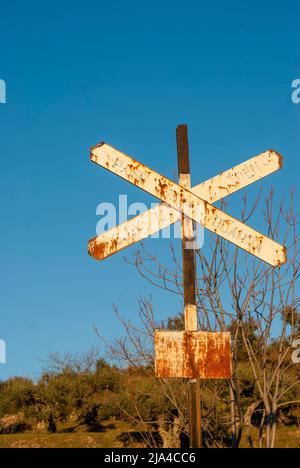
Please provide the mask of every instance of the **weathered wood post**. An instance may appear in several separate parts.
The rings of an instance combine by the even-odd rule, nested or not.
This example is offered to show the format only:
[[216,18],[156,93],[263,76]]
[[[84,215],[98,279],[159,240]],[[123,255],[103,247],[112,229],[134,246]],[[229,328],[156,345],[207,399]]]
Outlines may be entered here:
[[[195,227],[195,223],[189,218],[182,214],[182,254],[183,276],[184,300],[184,315],[185,331],[197,331],[196,283],[195,241],[194,237]],[[199,379],[190,379],[188,384],[189,386],[189,416],[190,448],[201,448],[202,444],[201,417],[201,402],[200,383]],[[191,189],[189,156],[188,137],[188,130],[186,124],[177,126],[176,133],[178,162],[179,184],[189,190]]]

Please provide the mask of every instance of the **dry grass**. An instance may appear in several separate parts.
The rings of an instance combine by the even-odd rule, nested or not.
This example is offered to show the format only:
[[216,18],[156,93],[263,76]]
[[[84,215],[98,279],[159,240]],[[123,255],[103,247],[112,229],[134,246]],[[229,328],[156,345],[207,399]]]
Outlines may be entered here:
[[[276,448],[300,448],[300,428],[295,426],[288,427],[280,426],[277,431],[276,444]],[[258,448],[258,439],[256,430],[251,430],[250,432],[253,439],[254,448]],[[249,447],[249,443],[244,435],[242,442],[242,448]]]
[[34,433],[30,432],[26,433],[7,435],[0,435],[0,449],[3,448],[108,448],[115,447],[113,448],[123,447],[123,443],[118,438],[122,433],[128,431],[128,425],[120,421],[112,421],[114,422],[103,423],[103,431],[95,433],[89,432],[59,432],[55,434],[43,433]]
[[[26,433],[9,435],[0,435],[0,449],[3,448],[120,448],[124,446],[120,438],[121,434],[130,433],[132,429],[124,422],[115,420],[103,423],[103,432],[59,432],[55,434],[43,433],[34,433],[30,432]],[[277,436],[276,447],[281,448],[300,448],[300,428],[294,427],[279,427]],[[143,443],[131,442],[125,446],[135,448],[142,447]],[[255,448],[259,446],[256,435],[256,431],[251,430]],[[244,448],[249,447],[246,437],[244,437],[241,446]],[[68,431],[68,427],[60,430]]]

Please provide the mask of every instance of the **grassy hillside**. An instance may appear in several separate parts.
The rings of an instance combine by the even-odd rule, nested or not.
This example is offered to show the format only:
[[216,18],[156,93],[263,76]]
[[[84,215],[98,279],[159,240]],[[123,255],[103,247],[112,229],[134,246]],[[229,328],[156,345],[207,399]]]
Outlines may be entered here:
[[[134,439],[136,433],[132,431],[128,424],[120,421],[105,422],[103,432],[73,433],[60,432],[55,434],[43,433],[39,434],[30,432],[21,434],[0,435],[0,449],[3,448],[121,448],[125,446],[131,448],[137,448],[145,446],[143,441],[138,442]],[[281,427],[278,431],[277,448],[300,448],[300,428],[292,427],[291,428]],[[245,437],[241,447],[250,447]],[[254,430],[252,435],[254,440],[254,447],[257,448],[257,442]],[[128,442],[123,442],[125,438]]]
[[[27,432],[19,434],[14,434],[0,435],[0,448],[88,448],[118,448],[126,446],[133,447],[139,447],[143,444],[131,440],[130,433],[132,432],[134,439],[134,433],[128,424],[121,421],[112,420],[103,422],[103,429],[99,432],[68,432],[73,429],[67,427],[59,429],[59,432],[54,434],[46,433],[39,433]],[[124,439],[129,441],[124,443]]]
[[[187,444],[188,432],[188,386],[184,380],[178,379],[165,382],[155,378],[152,369],[146,367],[122,369],[108,364],[100,358],[91,368],[80,368],[76,363],[71,366],[69,362],[60,369],[45,372],[38,381],[34,382],[28,378],[15,377],[0,383],[0,447],[101,447],[105,448],[124,447],[178,447],[183,444]],[[205,444],[211,447],[234,446],[234,440],[231,433],[231,418],[228,385],[222,381],[202,382],[202,421],[205,428]],[[262,420],[263,432],[260,436],[265,437],[265,421],[262,417],[264,409],[255,388],[247,362],[239,364],[239,380],[242,398],[241,406],[242,416],[242,440],[240,446],[249,447],[246,428],[250,427],[253,446],[258,447],[259,428]],[[299,388],[294,386],[287,396],[287,404],[277,412],[278,430],[276,440],[276,447],[300,448],[300,418],[299,405],[295,402],[300,399]],[[295,374],[290,374],[288,382],[295,381]],[[266,439],[261,439],[262,446],[266,446]]]
[[[140,434],[132,428],[132,426],[123,421],[112,420],[103,422],[103,428],[101,432],[68,432],[74,429],[66,426],[61,428],[57,434],[27,432],[19,434],[12,434],[0,435],[0,449],[3,448],[120,448],[124,447],[135,448],[141,448],[146,446]],[[277,444],[275,445],[279,448],[300,448],[300,428],[294,426],[289,428],[283,426],[278,429]],[[258,443],[256,435],[256,431],[252,430],[250,435],[253,437],[254,447],[258,448]],[[240,447],[245,448],[249,448],[249,444],[245,436]]]

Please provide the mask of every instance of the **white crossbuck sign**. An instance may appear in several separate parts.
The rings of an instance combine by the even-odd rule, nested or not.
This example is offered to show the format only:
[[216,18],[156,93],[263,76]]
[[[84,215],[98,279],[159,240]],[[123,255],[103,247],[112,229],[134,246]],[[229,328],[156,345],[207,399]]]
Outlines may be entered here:
[[101,143],[92,147],[90,156],[92,161],[158,198],[162,202],[155,207],[118,226],[107,231],[89,241],[89,252],[96,260],[101,260],[180,220],[183,214],[211,231],[276,268],[286,262],[286,248],[253,229],[211,204],[257,181],[282,168],[282,156],[272,149],[250,159],[245,162],[202,183],[189,190],[152,170],[146,166],[105,143]]

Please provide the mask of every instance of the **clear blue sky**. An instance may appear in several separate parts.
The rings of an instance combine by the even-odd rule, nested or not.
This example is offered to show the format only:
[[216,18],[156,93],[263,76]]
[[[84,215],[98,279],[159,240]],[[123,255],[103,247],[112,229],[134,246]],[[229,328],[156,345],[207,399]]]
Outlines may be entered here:
[[[283,193],[292,185],[299,185],[299,128],[300,106],[291,103],[291,81],[300,77],[300,1],[229,1],[225,2],[181,1],[58,1],[44,2],[19,0],[12,2],[0,1],[0,77],[7,83],[7,104],[0,104],[1,206],[0,262],[1,274],[0,315],[0,337],[6,341],[8,363],[0,366],[0,379],[15,374],[37,376],[42,362],[51,351],[81,352],[98,343],[92,328],[94,322],[106,337],[118,336],[120,328],[112,312],[112,302],[118,303],[123,314],[134,319],[137,311],[137,297],[152,293],[157,317],[163,317],[178,312],[181,306],[177,298],[157,291],[139,277],[135,270],[126,265],[122,253],[99,264],[87,256],[87,240],[95,234],[97,204],[103,201],[116,202],[119,193],[128,193],[131,201],[155,201],[139,190],[89,162],[89,147],[101,140],[106,141],[172,178],[176,163],[175,126],[183,122],[189,123],[190,151],[193,183],[197,183],[271,147],[281,152],[285,158],[284,170],[265,181],[266,187],[271,183]],[[168,261],[167,241],[147,240],[147,247],[160,253],[162,261]]]

